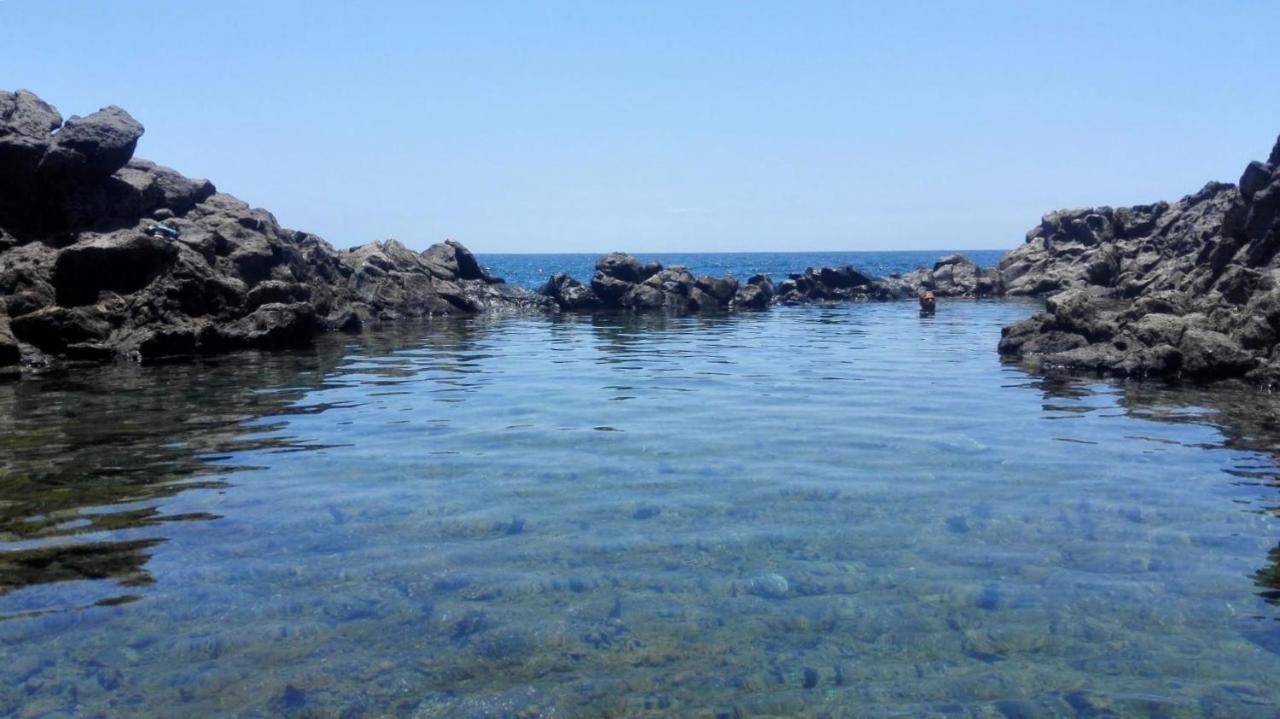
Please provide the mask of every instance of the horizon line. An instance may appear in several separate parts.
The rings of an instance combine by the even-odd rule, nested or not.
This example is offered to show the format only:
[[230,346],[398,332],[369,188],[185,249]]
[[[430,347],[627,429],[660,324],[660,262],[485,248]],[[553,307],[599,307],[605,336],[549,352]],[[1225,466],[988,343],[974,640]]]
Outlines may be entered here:
[[514,252],[492,251],[472,251],[478,255],[564,256],[575,255],[601,255],[617,252],[633,255],[679,254],[686,255],[747,254],[816,254],[865,253],[869,252],[882,253],[928,253],[991,252],[1008,252],[1015,248],[939,248],[914,250],[908,249],[884,250],[873,249],[865,250],[771,250],[725,251],[700,250],[696,251],[668,250],[649,251],[645,250],[633,251],[627,250],[589,251],[572,252],[568,251],[548,252]]

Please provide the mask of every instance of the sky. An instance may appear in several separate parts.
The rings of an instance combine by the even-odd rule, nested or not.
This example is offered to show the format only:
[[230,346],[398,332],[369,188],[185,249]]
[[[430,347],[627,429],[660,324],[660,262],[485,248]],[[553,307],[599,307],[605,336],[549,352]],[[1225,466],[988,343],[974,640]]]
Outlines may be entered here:
[[1189,195],[1210,180],[1236,181],[1248,160],[1265,159],[1280,130],[1280,54],[1274,50],[1280,2],[1037,2],[817,2],[685,1],[513,2],[66,0],[0,0],[0,89],[30,88],[69,116],[119,104],[147,126],[136,155],[215,182],[218,188],[271,211],[286,226],[318,233],[340,248],[391,237],[418,249],[451,236],[481,253],[958,249],[1013,248],[1044,213],[1057,208],[1141,203]]

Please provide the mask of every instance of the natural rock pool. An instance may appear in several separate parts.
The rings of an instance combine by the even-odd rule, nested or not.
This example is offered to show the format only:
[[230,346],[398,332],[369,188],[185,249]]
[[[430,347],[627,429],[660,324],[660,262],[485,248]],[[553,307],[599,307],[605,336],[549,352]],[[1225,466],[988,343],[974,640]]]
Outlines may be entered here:
[[1002,326],[1030,314],[1033,304],[953,301],[925,319],[908,303],[798,308],[695,318],[597,316],[460,320],[357,337],[325,336],[313,352],[232,355],[183,365],[111,366],[0,387],[0,715],[33,716],[975,716],[1273,716],[1280,705],[1280,484],[1271,449],[1275,401],[1244,389],[1195,390],[1044,379],[1000,362],[994,348]]

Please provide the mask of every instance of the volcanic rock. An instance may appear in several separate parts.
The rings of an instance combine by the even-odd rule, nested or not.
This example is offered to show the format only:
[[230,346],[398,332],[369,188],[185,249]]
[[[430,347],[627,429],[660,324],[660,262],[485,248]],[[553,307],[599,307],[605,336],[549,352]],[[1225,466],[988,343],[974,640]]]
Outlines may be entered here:
[[[63,122],[60,113],[30,92],[0,93],[0,366],[31,369],[65,362],[137,359],[255,347],[299,346],[326,329],[357,330],[379,322],[432,315],[500,311],[555,311],[553,301],[490,276],[463,245],[449,240],[418,253],[391,239],[340,253],[317,236],[282,228],[271,214],[218,191],[209,181],[189,179],[175,171],[132,156],[143,126],[116,106]],[[177,238],[150,231],[158,221],[177,232]]]
[[1280,243],[1280,179],[1271,160],[1280,155],[1279,140],[1268,162],[1251,162],[1236,185],[1214,182],[1180,200],[1118,209],[1107,207],[1051,212],[1028,234],[1026,242],[1003,258],[997,268],[1007,293],[1048,296],[1045,312],[1006,328],[999,346],[1003,355],[1037,361],[1043,366],[1093,371],[1120,376],[1210,379],[1244,377],[1267,385],[1280,382],[1280,357],[1275,353],[1280,332],[1280,260],[1276,259]]

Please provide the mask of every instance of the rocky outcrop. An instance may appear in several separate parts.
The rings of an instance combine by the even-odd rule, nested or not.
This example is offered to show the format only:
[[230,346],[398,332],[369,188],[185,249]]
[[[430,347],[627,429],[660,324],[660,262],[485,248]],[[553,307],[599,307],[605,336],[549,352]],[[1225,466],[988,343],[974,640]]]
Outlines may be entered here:
[[1000,272],[994,269],[983,269],[962,255],[954,254],[939,259],[931,270],[919,269],[909,274],[903,279],[907,289],[917,291],[921,289],[932,290],[938,297],[955,297],[978,298],[997,296],[1004,294],[1004,283]]
[[604,309],[661,310],[678,314],[731,309],[763,310],[772,304],[806,304],[860,301],[885,301],[912,298],[927,289],[942,297],[971,298],[999,294],[1002,280],[994,270],[984,270],[959,254],[942,258],[932,269],[919,269],[907,275],[882,278],[870,276],[851,266],[812,268],[791,275],[776,285],[766,275],[756,275],[741,283],[736,277],[695,277],[682,266],[663,267],[658,261],[644,264],[630,254],[615,252],[600,257],[589,287],[561,272],[552,276],[540,291],[564,310],[585,311]]
[[776,290],[770,278],[762,274],[752,275],[745,283],[739,285],[733,296],[733,306],[740,309],[759,310],[766,309],[776,296]]
[[[63,121],[59,112],[30,92],[0,93],[0,367],[38,368],[71,360],[101,361],[303,344],[323,330],[356,330],[378,322],[440,314],[556,308],[549,299],[490,277],[466,248],[451,240],[417,253],[392,240],[340,252],[315,235],[282,228],[271,214],[218,191],[213,184],[131,156],[144,127],[116,106]],[[152,230],[160,222],[172,233]]]
[[1280,257],[1280,223],[1276,220],[1280,202],[1280,140],[1266,162],[1250,162],[1237,185],[1215,182],[1176,202],[1115,209],[1107,207],[1049,213],[1028,235],[1027,242],[1004,257],[997,268],[1008,294],[1049,295],[1045,311],[1005,329],[1000,345],[1001,354],[1033,361],[1043,367],[1093,371],[1120,376],[1209,379],[1244,377],[1265,384],[1280,383],[1280,357],[1276,349],[1280,334]]
[[851,266],[842,267],[810,268],[801,273],[792,273],[776,286],[776,302],[786,304],[877,299],[883,286],[874,279]]
[[565,273],[555,273],[541,289],[541,293],[548,297],[563,309],[573,311],[588,311],[600,308],[601,303],[599,298],[590,287],[583,284]]
[[615,251],[599,258],[590,285],[585,285],[562,273],[553,274],[541,291],[562,309],[574,311],[609,310],[665,311],[675,314],[731,309],[735,307],[757,309],[768,305],[757,300],[761,290],[754,285],[748,292],[742,294],[738,279],[729,276],[714,278],[709,276],[695,277],[683,266],[665,267],[659,262],[641,263],[636,257]]

